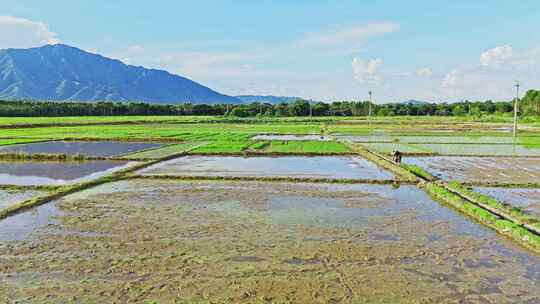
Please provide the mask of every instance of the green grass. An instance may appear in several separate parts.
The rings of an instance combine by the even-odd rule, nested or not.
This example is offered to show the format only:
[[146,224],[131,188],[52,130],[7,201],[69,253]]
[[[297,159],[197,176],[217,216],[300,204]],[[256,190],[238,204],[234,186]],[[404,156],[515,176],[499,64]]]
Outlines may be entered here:
[[45,141],[45,139],[33,139],[21,138],[15,139],[9,138],[11,139],[0,139],[0,146],[12,145],[17,144],[30,143],[34,142]]
[[449,188],[453,190],[464,194],[472,198],[481,203],[496,209],[500,210],[509,214],[514,217],[521,222],[526,223],[536,223],[540,221],[537,219],[533,216],[527,214],[521,209],[505,203],[501,202],[494,198],[488,195],[482,194],[463,186],[459,182],[453,181],[448,184]]
[[0,125],[11,126],[23,125],[58,124],[88,124],[111,123],[136,123],[169,122],[198,122],[222,120],[225,118],[212,116],[76,116],[72,117],[0,117]]
[[461,212],[470,216],[492,228],[500,232],[509,236],[528,247],[540,252],[540,237],[521,226],[506,220],[500,218],[488,211],[480,207],[465,200],[441,186],[437,185],[434,183],[428,183],[425,187],[426,192],[433,196],[433,197],[446,203],[452,206]]
[[190,151],[191,154],[238,154],[243,153],[244,150],[248,148],[254,142],[246,141],[214,141],[204,145],[196,148]]
[[425,170],[419,166],[415,165],[411,165],[402,163],[401,166],[402,167],[404,168],[415,175],[426,180],[430,180],[430,181],[434,179],[434,177],[429,173]]
[[320,126],[315,124],[313,125],[298,123],[268,124],[241,124],[235,123],[231,124],[221,123],[188,123],[184,124],[157,124],[135,125],[105,125],[83,126],[59,127],[20,128],[12,129],[6,129],[2,130],[2,136],[6,138],[14,138],[18,137],[23,138],[38,139],[45,138],[62,139],[66,138],[75,139],[84,139],[88,138],[103,139],[148,138],[159,138],[174,139],[179,141],[200,140],[241,140],[249,138],[257,134],[264,133],[289,134],[318,134],[320,131]]
[[328,141],[272,141],[266,149],[267,152],[274,153],[297,153],[316,154],[349,153],[350,149],[341,143]]

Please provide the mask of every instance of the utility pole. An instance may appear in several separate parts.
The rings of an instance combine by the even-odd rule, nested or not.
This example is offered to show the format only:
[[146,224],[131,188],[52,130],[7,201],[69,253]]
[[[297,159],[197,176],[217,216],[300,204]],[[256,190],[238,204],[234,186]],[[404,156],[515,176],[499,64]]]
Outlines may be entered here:
[[518,81],[516,81],[514,85],[516,88],[516,98],[514,104],[514,119],[513,132],[513,136],[516,137],[517,136],[518,120],[518,114],[519,92],[520,82]]
[[309,112],[310,118],[310,125],[312,122],[312,99],[310,99],[309,102],[309,106],[310,114]]
[[372,108],[372,98],[373,92],[371,91],[369,91],[369,97],[368,112],[368,116],[369,126],[371,126],[371,122]]

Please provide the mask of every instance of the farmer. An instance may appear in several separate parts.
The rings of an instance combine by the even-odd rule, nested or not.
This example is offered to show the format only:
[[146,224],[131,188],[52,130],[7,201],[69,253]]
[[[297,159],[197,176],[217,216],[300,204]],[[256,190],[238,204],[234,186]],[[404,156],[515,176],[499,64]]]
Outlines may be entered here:
[[402,157],[402,153],[397,150],[394,150],[392,153],[392,158],[395,163],[399,165],[400,163],[401,165]]

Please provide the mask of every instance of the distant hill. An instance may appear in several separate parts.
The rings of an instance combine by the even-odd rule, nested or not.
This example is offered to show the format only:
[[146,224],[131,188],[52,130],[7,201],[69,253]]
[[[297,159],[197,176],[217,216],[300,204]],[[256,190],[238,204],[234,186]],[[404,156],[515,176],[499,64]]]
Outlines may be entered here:
[[410,100],[400,102],[400,104],[406,104],[419,105],[428,104],[431,102],[421,101],[412,99]]
[[234,96],[238,99],[245,103],[251,103],[255,102],[266,103],[274,104],[285,103],[291,103],[304,98],[298,97],[274,96],[270,96],[248,95],[241,95],[239,96]]
[[219,93],[186,78],[160,70],[144,68],[125,64],[120,61],[108,58],[65,45],[59,44],[27,49],[8,49],[0,50],[0,99],[23,99],[65,101],[69,100],[86,101],[139,101],[153,103],[177,103],[186,102],[212,104],[219,103],[241,103],[239,99]]

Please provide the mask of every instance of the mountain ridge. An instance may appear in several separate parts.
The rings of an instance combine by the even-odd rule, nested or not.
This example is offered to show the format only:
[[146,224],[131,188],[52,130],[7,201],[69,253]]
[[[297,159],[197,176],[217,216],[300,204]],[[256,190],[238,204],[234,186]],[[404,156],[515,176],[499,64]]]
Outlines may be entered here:
[[62,44],[57,44],[27,49],[6,49],[0,50],[0,99],[24,99],[62,101],[135,101],[153,103],[182,103],[186,102],[211,104],[220,103],[242,103],[239,99],[228,95],[222,94],[187,78],[158,69],[150,69],[140,66],[128,65],[116,59],[108,58],[99,54],[90,53],[77,48]]

